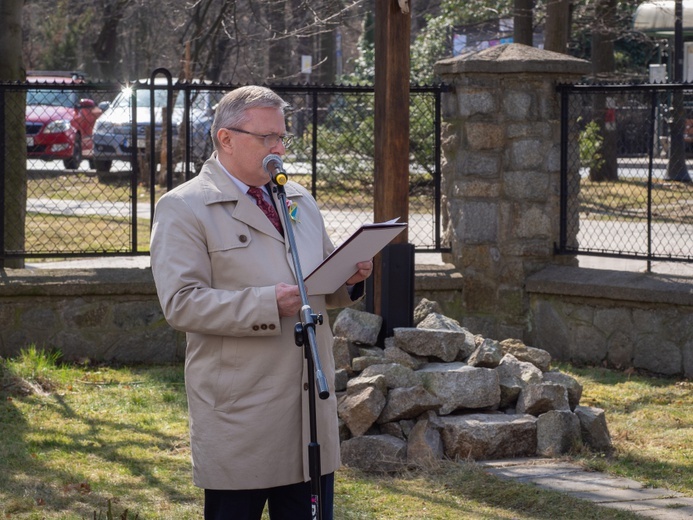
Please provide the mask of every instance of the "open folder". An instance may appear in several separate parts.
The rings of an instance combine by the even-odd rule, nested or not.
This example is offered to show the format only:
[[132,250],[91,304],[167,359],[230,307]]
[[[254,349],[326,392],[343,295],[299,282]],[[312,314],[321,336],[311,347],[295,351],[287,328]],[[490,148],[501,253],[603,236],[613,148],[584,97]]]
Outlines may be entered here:
[[304,279],[308,295],[327,294],[332,294],[352,276],[358,270],[357,263],[363,261],[370,260],[401,232],[408,225],[404,223],[399,223],[398,218],[385,222],[364,224],[338,247],[316,268]]

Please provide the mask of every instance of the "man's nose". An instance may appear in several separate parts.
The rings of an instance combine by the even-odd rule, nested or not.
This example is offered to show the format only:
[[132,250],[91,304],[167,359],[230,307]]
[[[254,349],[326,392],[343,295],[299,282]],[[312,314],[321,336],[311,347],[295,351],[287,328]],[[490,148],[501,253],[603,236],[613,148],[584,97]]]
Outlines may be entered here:
[[281,156],[285,155],[286,151],[286,147],[284,146],[283,142],[280,138],[276,143],[275,145],[270,148],[270,152]]

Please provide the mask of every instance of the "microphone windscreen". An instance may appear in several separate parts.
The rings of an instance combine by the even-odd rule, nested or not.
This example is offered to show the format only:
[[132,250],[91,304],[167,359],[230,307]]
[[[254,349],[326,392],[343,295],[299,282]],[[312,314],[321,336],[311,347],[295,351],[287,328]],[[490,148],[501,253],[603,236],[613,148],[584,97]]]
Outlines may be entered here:
[[283,164],[282,160],[280,156],[276,154],[269,154],[264,158],[263,163],[263,167],[266,172],[272,174],[269,168],[271,163],[274,162],[276,163],[275,167],[283,170]]

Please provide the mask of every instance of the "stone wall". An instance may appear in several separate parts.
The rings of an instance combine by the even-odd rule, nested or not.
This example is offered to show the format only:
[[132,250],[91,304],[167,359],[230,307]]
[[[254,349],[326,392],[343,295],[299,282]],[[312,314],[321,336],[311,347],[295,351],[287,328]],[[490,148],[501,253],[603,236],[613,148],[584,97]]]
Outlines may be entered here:
[[[554,266],[527,277],[526,286],[530,309],[526,344],[549,351],[554,359],[610,366],[621,369],[633,367],[676,376],[693,377],[693,282],[691,278]],[[0,271],[0,357],[15,355],[32,343],[41,348],[60,349],[67,360],[90,359],[96,361],[159,363],[184,360],[185,335],[171,329],[165,321],[157,299],[150,269],[38,270],[9,270]],[[457,269],[449,265],[416,266],[415,281],[416,297],[438,302],[442,313],[460,322],[464,319],[463,278]],[[339,310],[331,312],[333,322]]]
[[[59,349],[67,360],[91,359],[97,361],[160,363],[184,360],[185,334],[173,330],[166,322],[157,298],[151,269],[105,268],[103,269],[68,270],[12,269],[0,270],[0,356],[13,356],[31,344],[47,349]],[[425,297],[439,302],[443,311],[455,316],[459,314],[459,296],[461,292],[461,277],[451,265],[417,266],[415,286],[417,298]],[[338,309],[330,313],[336,317]]]
[[526,287],[530,300],[532,330],[529,334],[532,345],[546,350],[555,358],[580,364],[601,365],[619,369],[636,368],[666,375],[693,378],[693,281],[688,277],[553,266],[528,278]]
[[30,343],[45,349],[59,349],[67,360],[88,360],[130,363],[163,363],[184,359],[185,336],[171,329],[165,321],[157,297],[150,269],[37,270],[9,270],[0,271],[0,356],[16,355]]

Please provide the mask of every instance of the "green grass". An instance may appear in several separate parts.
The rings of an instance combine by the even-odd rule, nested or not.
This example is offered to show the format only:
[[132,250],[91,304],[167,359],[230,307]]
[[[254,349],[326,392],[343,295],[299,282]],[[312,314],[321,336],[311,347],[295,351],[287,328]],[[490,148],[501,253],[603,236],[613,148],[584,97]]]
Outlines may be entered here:
[[[124,177],[116,183],[108,183],[100,182],[97,176],[92,172],[73,172],[60,170],[31,170],[27,172],[27,197],[48,198],[62,200],[93,200],[114,202],[118,201],[127,202],[130,198],[130,182],[129,177]],[[142,194],[148,191],[140,186],[137,191]]]
[[[15,358],[0,361],[0,518],[43,520],[75,520],[99,518],[180,520],[201,518],[202,492],[192,485],[186,402],[182,366],[119,367],[60,364],[59,353],[48,353],[30,347]],[[345,468],[337,473],[335,516],[340,519],[576,519],[637,519],[633,514],[604,508],[531,486],[494,478],[473,463],[444,462],[438,466],[390,476],[372,475]],[[691,448],[693,444],[693,393],[689,382],[650,378],[600,369],[577,369],[566,365],[560,370],[574,374],[586,385],[582,403],[604,407],[617,452],[611,458],[582,452],[574,459],[592,468],[693,495]]]
[[665,180],[653,179],[650,191],[646,179],[638,179],[634,178],[616,181],[594,182],[583,179],[580,184],[580,212],[590,219],[601,219],[631,221],[645,221],[647,217],[647,206],[648,196],[651,197],[652,211],[652,217],[655,222],[688,223],[691,219],[691,209],[693,201],[693,187],[690,183],[674,182]]
[[[29,213],[26,217],[26,237],[25,250],[34,253],[46,253],[115,252],[130,252],[132,245],[132,223],[128,216],[102,216],[96,215],[78,216]],[[46,198],[58,200],[99,201],[126,203],[130,201],[130,178],[124,178],[112,183],[102,182],[92,172],[78,172],[46,171],[29,171],[27,186],[27,198]],[[150,223],[149,219],[139,218],[137,222],[137,252],[149,251]],[[148,187],[140,185],[137,192],[138,204],[150,206],[150,191]],[[155,200],[161,197],[165,189],[155,185]]]
[[612,440],[618,450],[616,456],[609,459],[587,453],[581,459],[588,467],[637,480],[648,486],[663,487],[693,496],[693,382],[649,377],[597,368],[580,369],[561,365],[561,371],[572,374],[583,384],[584,388],[581,404],[605,409]]
[[[645,179],[629,178],[613,182],[593,182],[586,179],[581,180],[579,197],[580,211],[584,219],[645,222],[647,218],[647,199],[651,195],[653,221],[683,224],[690,222],[693,209],[693,184],[654,179],[650,191]],[[64,216],[29,213],[26,219],[26,251],[33,253],[119,252],[129,252],[133,241],[130,218],[99,216]],[[130,200],[130,181],[125,176],[116,182],[102,182],[91,172],[69,172],[57,171],[30,171],[28,175],[27,192],[29,198],[47,198],[59,200],[102,201],[126,203]],[[316,187],[316,196],[323,209],[345,211],[359,211],[373,206],[373,187],[371,178],[340,176],[336,179],[321,178]],[[425,213],[433,210],[429,175],[421,178],[412,176],[410,190],[410,212]],[[149,251],[150,220],[139,218],[137,233],[137,252]],[[151,197],[150,187],[139,185],[137,190],[138,204],[148,207]],[[305,175],[292,175],[292,179],[310,189],[311,177]],[[155,202],[166,192],[165,188],[154,186]]]

